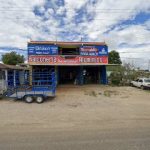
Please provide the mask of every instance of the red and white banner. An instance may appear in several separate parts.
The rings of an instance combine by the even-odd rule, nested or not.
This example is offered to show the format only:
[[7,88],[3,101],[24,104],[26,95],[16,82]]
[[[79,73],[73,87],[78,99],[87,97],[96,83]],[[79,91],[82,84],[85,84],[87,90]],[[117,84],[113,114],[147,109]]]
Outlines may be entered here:
[[87,64],[91,65],[95,65],[108,64],[108,57],[106,56],[53,56],[37,55],[30,55],[28,59],[29,64],[32,65],[89,65]]

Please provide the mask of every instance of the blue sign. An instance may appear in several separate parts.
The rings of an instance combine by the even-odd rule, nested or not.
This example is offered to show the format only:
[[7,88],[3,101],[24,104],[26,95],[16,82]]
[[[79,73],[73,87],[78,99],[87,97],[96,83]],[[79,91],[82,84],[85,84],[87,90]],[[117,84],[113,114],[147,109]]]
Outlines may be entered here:
[[28,47],[28,55],[58,55],[58,46],[54,45],[44,44],[29,44]]
[[105,46],[84,46],[80,47],[80,55],[85,56],[107,56],[108,54],[108,47],[104,45]]

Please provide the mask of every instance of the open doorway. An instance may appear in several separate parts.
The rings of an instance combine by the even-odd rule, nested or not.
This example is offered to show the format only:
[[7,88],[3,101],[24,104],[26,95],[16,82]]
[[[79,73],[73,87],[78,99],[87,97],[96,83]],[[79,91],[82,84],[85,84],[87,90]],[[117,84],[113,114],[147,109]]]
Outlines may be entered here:
[[83,68],[84,82],[84,84],[95,84],[99,83],[99,68],[95,66],[87,66]]
[[77,66],[61,66],[58,68],[59,72],[59,84],[76,84],[77,74],[78,76],[79,67]]

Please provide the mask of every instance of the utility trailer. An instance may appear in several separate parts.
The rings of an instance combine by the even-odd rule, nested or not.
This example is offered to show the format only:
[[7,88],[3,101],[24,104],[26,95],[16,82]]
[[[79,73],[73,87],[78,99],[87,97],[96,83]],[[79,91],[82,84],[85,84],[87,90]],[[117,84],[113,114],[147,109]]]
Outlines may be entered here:
[[31,74],[24,74],[24,84],[21,85],[16,82],[15,86],[10,84],[8,85],[7,90],[5,94],[5,96],[12,98],[18,99],[22,99],[26,102],[29,103],[33,103],[31,102],[36,101],[37,103],[41,103],[46,99],[44,98],[51,97],[55,97],[56,85],[56,79],[54,70],[51,70],[47,72],[34,73],[34,72]]

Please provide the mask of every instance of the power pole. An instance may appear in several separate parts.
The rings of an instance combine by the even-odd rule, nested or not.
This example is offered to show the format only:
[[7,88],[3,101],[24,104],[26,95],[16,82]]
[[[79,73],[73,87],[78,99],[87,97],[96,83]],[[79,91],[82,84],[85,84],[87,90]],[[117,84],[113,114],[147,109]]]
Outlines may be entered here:
[[150,58],[148,61],[148,69],[150,72]]

